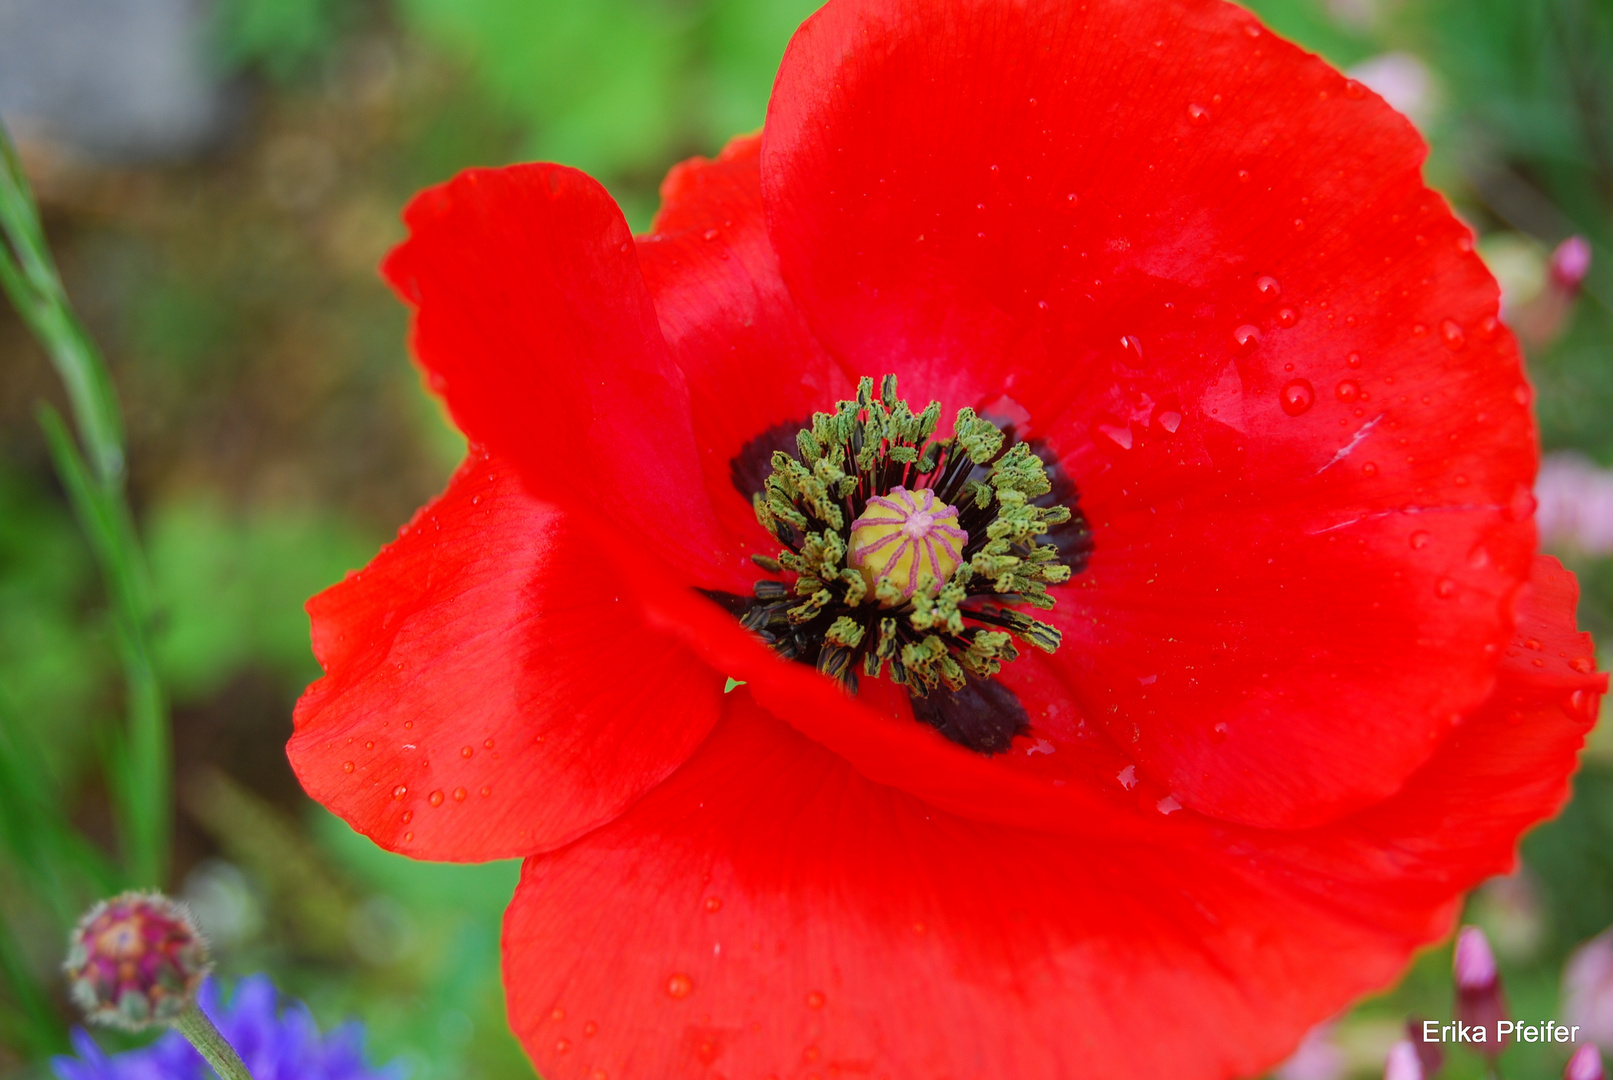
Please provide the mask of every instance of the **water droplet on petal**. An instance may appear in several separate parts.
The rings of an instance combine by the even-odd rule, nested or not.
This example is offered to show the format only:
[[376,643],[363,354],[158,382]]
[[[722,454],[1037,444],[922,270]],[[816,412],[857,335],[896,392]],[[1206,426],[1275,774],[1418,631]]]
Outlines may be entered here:
[[1138,782],[1136,774],[1136,766],[1133,764],[1125,766],[1117,775],[1117,779],[1124,789],[1130,790],[1136,787]]
[[1209,737],[1212,742],[1217,743],[1224,743],[1228,735],[1228,726],[1226,722],[1218,722],[1211,727]]
[[557,1006],[551,1011],[551,1019],[556,1022],[563,1022],[566,1016],[564,1009]]
[[1291,416],[1301,415],[1310,409],[1314,401],[1314,388],[1308,380],[1297,379],[1287,384],[1282,390],[1280,395],[1283,411]]
[[453,790],[452,796],[455,801],[459,802],[463,802],[467,796],[467,792],[465,788],[459,787]]
[[1362,364],[1362,356],[1357,352],[1351,352],[1346,358],[1346,365],[1352,369],[1359,369]]
[[1417,530],[1410,534],[1409,542],[1411,547],[1415,550],[1420,550],[1428,545],[1430,539],[1430,535],[1427,531]]
[[826,999],[824,994],[819,991],[813,991],[808,993],[805,1000],[808,1008],[816,1010],[824,1007]]
[[1455,582],[1448,578],[1440,578],[1436,585],[1436,594],[1442,598],[1448,598],[1454,595],[1457,589]]
[[1095,422],[1093,428],[1095,441],[1101,439],[1123,450],[1129,451],[1133,445],[1133,434],[1129,425]]
[[1531,399],[1531,390],[1527,384],[1520,383],[1514,388],[1513,395],[1515,401],[1522,406],[1529,406]]
[[1356,401],[1360,395],[1360,385],[1353,380],[1341,380],[1335,388],[1335,396],[1341,403],[1350,403]]
[[1584,674],[1590,674],[1594,669],[1594,663],[1591,659],[1584,657],[1577,657],[1569,660],[1569,666],[1575,671]]
[[705,240],[710,241],[717,239],[719,233],[716,228],[709,228],[703,234]]
[[1167,410],[1158,414],[1156,418],[1158,425],[1168,433],[1174,434],[1179,428],[1183,418],[1179,412]]
[[558,1053],[563,1054],[567,1053],[571,1047],[571,1043],[566,1038],[561,1038],[556,1041],[555,1048]]
[[1279,310],[1277,318],[1279,325],[1285,328],[1290,328],[1297,324],[1299,317],[1297,311],[1292,308],[1285,307]]
[[1140,365],[1143,360],[1143,349],[1140,339],[1134,335],[1124,335],[1120,342],[1122,348],[1128,355],[1128,362],[1135,366]]
[[1363,476],[1372,477],[1376,475],[1378,471],[1377,465],[1372,462],[1366,462],[1362,467]]
[[1183,808],[1181,803],[1172,795],[1167,795],[1156,802],[1156,808],[1162,815],[1168,815]]
[[714,913],[718,911],[722,908],[723,904],[722,900],[717,897],[713,896],[707,898],[704,903],[705,910]]
[[1261,338],[1260,331],[1254,325],[1244,324],[1233,331],[1233,341],[1239,352],[1246,354],[1253,351],[1260,344]]
[[444,793],[440,790],[434,790],[428,794],[428,801],[432,807],[436,807],[440,806],[444,800]]
[[1590,690],[1580,689],[1571,693],[1564,703],[1563,708],[1570,718],[1585,724],[1593,723],[1596,719],[1599,711],[1600,695]]
[[479,795],[483,797],[488,797],[491,793],[491,789],[489,785],[483,785],[479,790]]
[[1211,118],[1208,110],[1202,106],[1197,104],[1190,104],[1188,107],[1188,114],[1190,121],[1196,125],[1202,125],[1207,123]]
[[487,738],[484,742],[484,748],[490,750],[494,748],[494,740],[491,738]]
[[1466,343],[1465,333],[1460,325],[1452,319],[1444,319],[1441,324],[1441,337],[1446,347],[1453,352],[1462,350]]
[[356,766],[353,761],[345,761],[342,765],[343,773],[351,773],[355,771]]
[[1261,276],[1256,283],[1256,290],[1260,298],[1268,302],[1274,301],[1280,296],[1281,288],[1278,280],[1270,276]]
[[1503,516],[1509,520],[1518,521],[1523,521],[1533,517],[1538,504],[1533,492],[1527,484],[1521,482],[1516,485],[1512,496],[1503,512]]
[[373,750],[375,743],[371,740],[365,742],[364,747],[367,750]]
[[392,790],[393,798],[400,801],[407,795],[407,786],[399,784]]
[[1486,340],[1491,340],[1494,336],[1499,328],[1499,320],[1493,315],[1487,315],[1481,319],[1478,325],[1479,335]]
[[1363,84],[1354,79],[1346,79],[1344,91],[1347,98],[1358,100],[1366,97],[1366,89]]
[[583,1028],[583,1033],[585,1037],[592,1037],[598,1033],[598,1024],[593,1021],[587,1021]]
[[667,994],[676,999],[686,998],[692,991],[693,987],[692,979],[686,974],[678,973],[672,975],[667,982],[666,989]]
[[468,759],[472,757],[474,752],[473,748],[468,745],[462,748],[461,753],[462,757]]
[[406,825],[412,822],[414,815],[413,810],[407,810],[401,816],[401,822]]

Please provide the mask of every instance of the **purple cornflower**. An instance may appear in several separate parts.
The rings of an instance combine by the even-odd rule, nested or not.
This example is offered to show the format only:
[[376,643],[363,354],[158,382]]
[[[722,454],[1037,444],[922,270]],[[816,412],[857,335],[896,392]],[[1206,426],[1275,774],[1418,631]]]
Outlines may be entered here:
[[[199,991],[198,1004],[236,1050],[256,1080],[402,1080],[402,1069],[397,1063],[378,1070],[368,1067],[363,1056],[363,1027],[351,1022],[322,1035],[306,1006],[293,1001],[280,1010],[278,993],[267,975],[253,975],[239,982],[227,1006],[222,1001],[216,980],[208,979]],[[52,1064],[59,1080],[212,1080],[214,1075],[200,1056],[177,1031],[169,1031],[147,1047],[115,1055],[106,1055],[84,1030],[75,1030],[72,1037],[78,1057],[57,1057]]]

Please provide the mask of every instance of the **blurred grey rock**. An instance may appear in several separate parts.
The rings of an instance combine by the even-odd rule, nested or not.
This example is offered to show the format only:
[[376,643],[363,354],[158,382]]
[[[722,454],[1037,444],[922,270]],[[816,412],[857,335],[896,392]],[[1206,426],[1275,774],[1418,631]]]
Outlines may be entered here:
[[181,157],[196,151],[221,134],[229,112],[223,78],[211,67],[207,47],[208,0],[0,0],[0,116],[20,139],[43,142],[62,151],[91,160],[134,161]]

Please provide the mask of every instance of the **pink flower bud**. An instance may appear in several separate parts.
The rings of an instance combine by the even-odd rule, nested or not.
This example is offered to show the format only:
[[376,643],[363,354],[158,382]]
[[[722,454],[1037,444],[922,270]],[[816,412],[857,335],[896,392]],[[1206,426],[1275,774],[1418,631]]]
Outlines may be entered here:
[[1568,293],[1577,292],[1590,271],[1592,260],[1592,248],[1584,237],[1576,235],[1561,242],[1550,256],[1548,266],[1550,277],[1554,285]]
[[1455,981],[1459,990],[1468,993],[1487,990],[1494,986],[1498,979],[1497,965],[1493,953],[1486,937],[1481,929],[1475,926],[1463,926],[1459,932],[1456,942],[1453,959]]
[[1587,1043],[1580,1046],[1570,1058],[1564,1070],[1564,1080],[1604,1080],[1604,1067],[1599,1049],[1595,1044]]
[[1383,1080],[1424,1080],[1422,1068],[1416,1048],[1410,1040],[1400,1040],[1392,1046],[1387,1056]]
[[134,1031],[175,1020],[190,1007],[209,966],[206,943],[183,906],[157,892],[127,892],[93,906],[71,934],[65,972],[73,997],[91,1021]]
[[1605,931],[1574,951],[1566,963],[1563,978],[1563,1018],[1568,1024],[1581,1026],[1582,1037],[1603,1047],[1613,1046],[1613,931]]

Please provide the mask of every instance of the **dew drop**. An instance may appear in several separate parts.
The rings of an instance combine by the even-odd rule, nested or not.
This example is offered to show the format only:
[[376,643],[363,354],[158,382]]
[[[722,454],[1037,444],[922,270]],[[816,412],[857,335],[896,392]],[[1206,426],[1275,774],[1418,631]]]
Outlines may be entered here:
[[1158,414],[1156,419],[1160,427],[1168,433],[1174,434],[1179,428],[1183,418],[1179,412],[1167,410]]
[[1242,183],[1247,183],[1251,178],[1251,174],[1246,170],[1239,170],[1237,174],[1238,180]]
[[583,1033],[585,1037],[592,1037],[598,1033],[598,1024],[593,1021],[587,1021],[583,1028]]
[[608,1075],[606,1071],[602,1069],[594,1069],[590,1075],[590,1080],[608,1080]]
[[1304,231],[1306,224],[1304,219],[1295,219],[1293,224],[1296,231]]
[[676,973],[669,978],[666,987],[667,994],[675,999],[685,998],[692,992],[693,986],[692,980],[688,975],[681,973]]
[[1279,310],[1277,318],[1279,325],[1285,328],[1290,328],[1296,325],[1299,320],[1298,314],[1295,309],[1286,307]]
[[1456,243],[1457,250],[1463,254],[1473,252],[1474,246],[1474,241],[1471,234],[1465,232],[1458,236]]
[[1430,540],[1430,535],[1427,531],[1417,530],[1410,534],[1409,541],[1411,548],[1415,550],[1420,550],[1427,546]]
[[1465,334],[1461,326],[1452,319],[1446,319],[1442,321],[1440,329],[1443,342],[1448,349],[1454,352],[1462,350],[1465,346],[1466,340]]
[[1278,280],[1270,276],[1262,276],[1256,280],[1256,291],[1260,298],[1268,302],[1274,301],[1281,295],[1281,288]]
[[1498,319],[1493,315],[1487,315],[1481,319],[1478,325],[1479,334],[1484,340],[1489,340],[1493,338],[1499,327]]
[[815,1010],[822,1009],[826,1003],[825,995],[820,991],[813,990],[806,995],[805,1001],[808,1008]]
[[1359,369],[1362,365],[1362,356],[1357,352],[1352,352],[1346,356],[1346,363],[1349,368],[1354,369]]
[[401,820],[402,824],[407,825],[412,822],[414,815],[414,810],[406,810],[401,816]]
[[1360,396],[1360,388],[1358,383],[1353,380],[1342,380],[1335,386],[1335,395],[1338,401],[1345,403],[1355,402]]
[[1532,651],[1541,651],[1544,645],[1537,639],[1531,638],[1526,640],[1525,647]]
[[555,1022],[563,1022],[566,1017],[566,1013],[562,1007],[556,1006],[551,1013],[551,1019]]
[[[403,727],[407,730],[412,730],[415,723],[411,720],[404,722]],[[400,667],[401,670],[401,664]]]
[[406,832],[404,835],[404,842],[412,842],[414,838],[414,834],[411,832]]
[[1228,733],[1228,726],[1226,722],[1218,722],[1211,727],[1209,737],[1211,741],[1218,744],[1226,741]]
[[1436,589],[1436,594],[1442,598],[1448,598],[1454,595],[1457,587],[1454,581],[1448,578],[1442,578],[1437,582]]
[[556,1041],[555,1048],[558,1053],[563,1054],[569,1052],[571,1045],[568,1039],[562,1038]]
[[1168,815],[1181,809],[1183,805],[1172,795],[1167,795],[1156,802],[1156,809],[1163,815]]
[[467,745],[461,749],[461,757],[468,759],[472,757],[474,752],[473,748]]
[[363,747],[367,750],[373,750],[375,745],[373,741],[366,741]]
[[708,228],[703,234],[705,240],[710,241],[717,239],[719,233],[716,228]]
[[444,800],[444,794],[440,789],[429,792],[428,801],[432,807],[436,807],[440,806]]
[[1251,352],[1260,344],[1261,334],[1256,326],[1245,324],[1233,330],[1233,341],[1239,352],[1245,354]]
[[1314,401],[1314,388],[1308,380],[1297,379],[1287,384],[1282,390],[1280,395],[1283,411],[1291,416],[1301,415],[1310,409]]
[[1140,339],[1135,335],[1126,335],[1121,338],[1120,344],[1122,349],[1130,355],[1134,366],[1140,365],[1143,360],[1143,348]]
[[707,898],[704,903],[705,910],[714,913],[721,909],[723,903],[720,898],[713,896]]
[[342,766],[344,773],[351,773],[355,771],[356,766],[353,761],[345,761]]
[[407,795],[407,786],[399,784],[392,790],[393,798],[400,801]]
[[1354,79],[1348,79],[1345,83],[1344,91],[1346,96],[1351,99],[1359,100],[1365,97],[1366,93],[1366,89],[1363,84]]
[[1563,708],[1571,718],[1581,723],[1590,724],[1596,720],[1599,707],[1599,695],[1592,691],[1584,689],[1580,689],[1571,693],[1564,703]]
[[1129,451],[1133,445],[1133,433],[1128,425],[1097,423],[1093,425],[1095,433],[1112,444],[1123,450]]
[[1535,513],[1538,503],[1533,493],[1527,484],[1521,482],[1516,485],[1512,496],[1502,514],[1509,520],[1522,521],[1530,519]]
[[1130,790],[1136,787],[1138,782],[1136,774],[1136,766],[1133,764],[1125,767],[1117,773],[1117,778],[1124,789]]
[[1413,336],[1418,337],[1426,336],[1428,332],[1428,328],[1425,324],[1417,323],[1412,328],[1412,332]]
[[458,802],[463,802],[467,796],[467,792],[465,788],[461,787],[457,787],[452,794],[453,799]]
[[491,793],[491,789],[489,785],[483,785],[479,790],[479,795],[482,797],[488,797]]
[[1362,467],[1362,474],[1368,477],[1376,476],[1378,469],[1376,464],[1372,462],[1367,462]]
[[1078,203],[1079,198],[1077,193],[1072,192],[1067,194],[1067,202],[1072,206]]
[[1592,672],[1594,668],[1594,663],[1589,658],[1583,657],[1577,657],[1569,660],[1569,666],[1575,671],[1584,674],[1588,674]]
[[1520,383],[1514,388],[1513,395],[1515,401],[1522,406],[1529,406],[1531,399],[1531,391],[1527,384]]
[[494,748],[494,740],[491,738],[487,738],[483,743],[484,748],[490,750]]
[[1188,107],[1188,115],[1191,122],[1197,125],[1204,125],[1211,119],[1209,110],[1202,106],[1197,104],[1190,104]]

